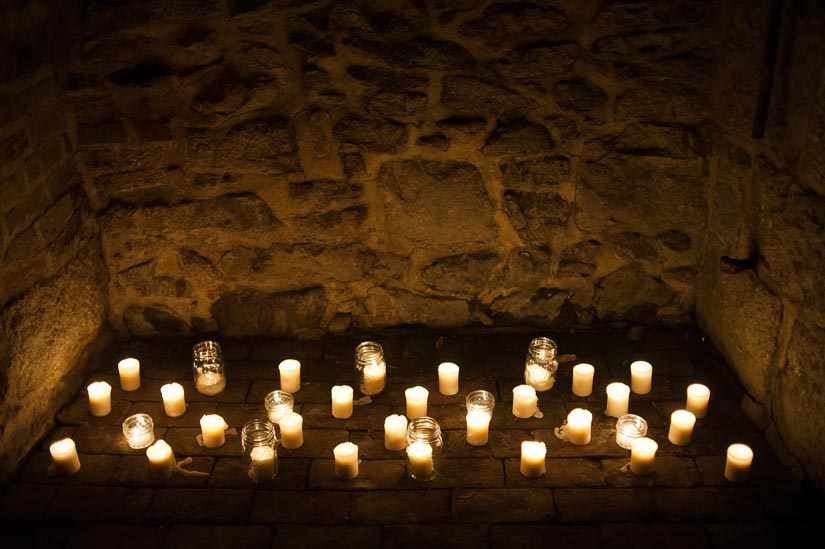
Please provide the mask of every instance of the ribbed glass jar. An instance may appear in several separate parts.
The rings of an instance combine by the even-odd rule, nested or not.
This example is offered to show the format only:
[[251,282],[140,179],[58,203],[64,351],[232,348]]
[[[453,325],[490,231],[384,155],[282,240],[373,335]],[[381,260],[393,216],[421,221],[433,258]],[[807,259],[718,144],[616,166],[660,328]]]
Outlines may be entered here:
[[554,386],[558,364],[556,359],[557,351],[557,346],[554,341],[546,337],[540,337],[532,340],[529,345],[525,363],[525,369],[524,373],[525,383],[531,386],[539,392],[548,390]]
[[616,442],[621,447],[630,450],[634,439],[646,437],[648,426],[646,420],[640,416],[632,414],[625,414],[618,418],[616,426]]
[[430,481],[435,477],[441,458],[443,450],[443,441],[440,427],[434,418],[424,416],[411,420],[408,425],[406,455],[407,470],[411,478],[422,481]]
[[256,483],[272,480],[277,474],[277,459],[275,426],[269,421],[261,419],[254,419],[244,425],[241,435],[243,457],[249,478]]
[[355,356],[355,382],[361,393],[368,395],[375,395],[380,393],[384,390],[386,382],[386,365],[383,348],[379,343],[367,341],[361,343],[356,347]]
[[226,383],[226,377],[224,363],[220,345],[214,341],[203,341],[196,344],[193,348],[193,373],[196,390],[204,395],[211,396],[221,393],[225,389]]
[[280,390],[276,390],[267,394],[264,401],[265,406],[269,420],[274,424],[278,424],[283,416],[293,411],[294,403],[294,397],[288,392]]
[[151,445],[154,441],[154,428],[153,419],[148,414],[142,413],[138,413],[126,418],[122,424],[122,430],[130,447],[134,449],[142,449]]

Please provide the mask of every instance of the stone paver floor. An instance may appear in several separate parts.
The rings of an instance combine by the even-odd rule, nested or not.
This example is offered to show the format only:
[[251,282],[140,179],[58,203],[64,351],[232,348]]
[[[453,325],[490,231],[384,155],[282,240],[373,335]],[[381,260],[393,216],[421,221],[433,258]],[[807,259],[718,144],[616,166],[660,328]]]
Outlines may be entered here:
[[[616,333],[545,334],[558,340],[560,354],[573,354],[597,368],[593,396],[581,398],[571,395],[571,363],[561,365],[556,386],[538,398],[543,419],[517,420],[510,411],[513,386],[522,383],[523,359],[532,334],[452,335],[424,332],[370,338],[383,343],[389,368],[387,389],[369,405],[357,406],[351,420],[336,420],[330,414],[330,389],[333,384],[352,383],[354,347],[363,339],[331,337],[318,342],[283,341],[222,341],[229,383],[225,392],[212,398],[197,394],[191,380],[190,341],[143,341],[123,345],[121,353],[141,359],[142,388],[128,393],[119,389],[114,360],[89,378],[113,385],[113,413],[100,419],[89,415],[85,388],[57,415],[55,428],[34,451],[0,499],[0,535],[4,546],[221,547],[486,547],[717,547],[816,546],[822,510],[819,499],[791,478],[761,434],[739,411],[741,393],[723,365],[695,331],[656,329],[635,343]],[[238,431],[247,420],[265,416],[263,397],[278,386],[277,363],[284,358],[301,359],[303,387],[295,396],[296,408],[304,417],[304,447],[292,451],[279,448],[279,474],[272,483],[255,485],[244,475],[238,436],[228,435],[225,447],[209,450],[196,445],[200,416],[217,412]],[[444,429],[444,456],[436,479],[426,484],[406,478],[403,452],[389,452],[383,448],[383,419],[391,413],[404,413],[404,388],[419,384],[430,389],[429,412]],[[629,362],[642,358],[654,363],[654,390],[646,396],[631,395],[630,412],[646,417],[659,448],[654,476],[643,479],[622,471],[630,453],[615,444],[615,419],[604,416],[606,384],[614,380],[629,383]],[[144,450],[129,450],[121,432],[121,420],[136,412],[147,412],[155,419],[155,435],[171,444],[177,458],[193,457],[190,469],[209,473],[208,477],[151,478]],[[698,422],[690,446],[675,447],[666,440],[670,412],[683,406],[686,386],[701,381],[713,390],[709,415]],[[464,398],[472,389],[492,390],[497,400],[488,446],[474,448],[465,443]],[[47,477],[49,442],[68,435],[76,441],[83,467],[76,476]],[[556,439],[553,431],[576,406],[594,412],[592,443],[581,448]],[[733,485],[723,477],[726,447],[738,440],[753,446],[756,456],[750,481]],[[519,474],[520,442],[537,439],[548,444],[547,475],[529,480]],[[359,478],[346,482],[334,478],[332,447],[346,439],[358,444],[361,461]],[[181,418],[167,418],[163,412],[159,387],[174,380],[183,383],[189,408]],[[436,366],[447,359],[461,365],[461,392],[452,398],[438,394]]]

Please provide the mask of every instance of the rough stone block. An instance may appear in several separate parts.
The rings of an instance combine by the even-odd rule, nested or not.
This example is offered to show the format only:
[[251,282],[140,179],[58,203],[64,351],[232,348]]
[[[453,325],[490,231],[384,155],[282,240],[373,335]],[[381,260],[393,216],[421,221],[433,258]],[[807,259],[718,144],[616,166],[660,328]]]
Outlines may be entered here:
[[375,287],[369,291],[365,304],[367,314],[356,318],[356,324],[363,328],[376,328],[394,326],[402,324],[420,324],[434,328],[445,327],[455,324],[469,324],[475,320],[466,300],[426,297],[402,290],[388,289],[381,287]]
[[694,548],[699,549],[710,548],[704,529],[701,525],[686,525],[666,523],[649,523],[645,524],[630,523],[626,524],[605,524],[601,530],[601,546],[614,549],[645,546],[654,547],[669,547],[685,549]]
[[608,522],[624,522],[634,520],[645,520],[654,516],[654,507],[653,500],[650,490],[637,488],[631,489],[593,489],[578,488],[574,489],[556,489],[553,493],[560,522],[580,522],[585,521]]
[[5,519],[12,522],[19,521],[23,522],[34,521],[41,521],[57,489],[57,487],[35,483],[14,482],[7,486],[3,494],[0,498],[0,508]]
[[297,154],[297,143],[294,129],[287,121],[279,119],[253,121],[237,126],[226,132],[220,132],[209,130],[191,130],[189,136],[189,166],[193,169],[201,171],[218,170],[224,171],[228,169],[241,172],[275,174],[300,172],[300,162]]
[[[405,487],[406,477],[406,465],[404,460],[400,458],[392,460],[360,460],[358,476],[354,479],[342,480],[335,476],[334,459],[313,459],[309,475],[309,485],[312,490],[395,490]],[[328,451],[328,455],[332,456],[333,445]]]
[[372,152],[396,153],[406,144],[408,136],[407,128],[402,124],[389,120],[375,119],[352,116],[341,120],[334,125],[333,130],[335,137],[344,142],[352,143]]
[[720,488],[706,488],[681,488],[656,490],[653,495],[658,512],[669,520],[679,521],[734,520],[759,520],[765,513],[764,509],[755,490],[750,487]]
[[[172,487],[205,487],[210,477],[194,476],[186,476],[176,473],[169,478],[161,479],[155,477],[150,468],[148,460],[145,455],[137,456],[124,456],[117,462],[117,466],[112,474],[110,483],[116,485],[145,486]],[[183,467],[187,470],[211,473],[215,459],[209,457],[194,457],[192,463]],[[175,454],[176,461],[180,461],[185,457]],[[172,448],[174,453],[176,448]]]
[[[426,483],[426,486],[452,488],[464,487],[469,488],[477,487],[482,488],[490,488],[501,487],[505,484],[503,463],[499,459],[489,458],[441,458],[436,465],[436,476],[433,480]],[[421,487],[423,483],[410,479],[408,483],[412,486]]]
[[692,458],[662,455],[656,457],[654,464],[654,473],[649,476],[640,476],[632,474],[629,469],[625,471],[621,469],[630,462],[629,454],[626,458],[618,459],[602,460],[602,466],[609,486],[625,488],[632,487],[650,487],[654,486],[671,487],[692,487],[704,484],[699,472]]
[[105,486],[64,486],[59,488],[49,506],[47,516],[61,520],[70,520],[82,522],[89,517],[101,522],[138,523],[144,520],[153,494],[152,490],[140,488],[128,488]]
[[443,105],[459,113],[475,115],[488,112],[495,115],[501,115],[534,106],[534,102],[530,99],[520,95],[513,91],[499,85],[479,79],[462,76],[447,75],[443,78],[441,100]]
[[459,522],[527,522],[550,521],[555,518],[555,511],[552,494],[548,489],[526,488],[506,488],[508,489],[474,490],[453,490],[451,504],[453,520]]
[[37,452],[30,455],[18,474],[17,479],[24,482],[56,484],[82,484],[105,485],[109,482],[114,472],[119,466],[120,458],[116,456],[79,453],[81,468],[76,474],[68,476],[49,476],[48,471],[53,462],[49,451]]
[[382,523],[386,524],[401,523],[417,523],[450,522],[450,492],[446,490],[427,490],[425,491],[375,492],[357,492],[352,495],[351,512],[351,520],[360,523]]
[[166,539],[166,533],[161,526],[143,526],[116,524],[95,524],[83,523],[75,526],[72,532],[68,543],[68,547],[75,547],[94,546],[100,544],[120,547],[124,549],[137,549],[145,547],[157,547],[163,545]]
[[424,527],[413,524],[383,526],[383,547],[390,548],[401,548],[417,546],[438,547],[446,549],[461,548],[483,547],[488,544],[489,537],[488,526],[483,524],[428,524]]
[[517,547],[521,549],[541,549],[547,546],[548,540],[552,540],[552,547],[562,549],[595,549],[601,547],[599,543],[599,529],[595,526],[541,525],[504,525],[492,525],[490,547],[501,549]]
[[[302,490],[307,488],[310,464],[310,459],[298,459],[284,456],[284,450],[279,448],[278,452],[277,473],[276,478],[271,481],[263,482],[255,484],[249,479],[247,467],[242,458],[219,458],[215,460],[215,464],[208,479],[209,486],[219,488],[247,488],[285,490]],[[192,470],[203,470],[191,465]]]
[[[249,523],[260,523],[283,524],[295,523],[328,524],[349,522],[350,514],[350,494],[346,492],[303,491],[256,491],[249,518]],[[380,495],[384,492],[374,492]]]
[[193,488],[170,488],[157,490],[152,500],[148,513],[151,518],[163,522],[180,522],[239,523],[246,522],[252,502],[253,496],[253,490],[239,490],[211,489],[207,491]]
[[[353,525],[341,526],[295,525],[278,525],[275,534],[274,545],[279,548],[288,549],[323,549],[333,546],[343,549],[377,549],[388,545],[381,543],[381,526],[357,526]],[[394,535],[390,539],[398,538]]]

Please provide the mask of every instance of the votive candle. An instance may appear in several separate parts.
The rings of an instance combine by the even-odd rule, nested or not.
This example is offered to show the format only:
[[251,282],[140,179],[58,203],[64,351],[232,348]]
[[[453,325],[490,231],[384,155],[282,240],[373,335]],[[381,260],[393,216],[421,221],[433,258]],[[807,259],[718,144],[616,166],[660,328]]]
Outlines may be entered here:
[[442,395],[449,396],[456,395],[459,391],[459,367],[457,364],[450,362],[443,362],[438,367],[439,391]]
[[488,443],[489,433],[489,426],[491,419],[489,412],[478,410],[473,410],[468,412],[466,419],[467,430],[466,437],[467,443],[473,446],[482,446]]
[[141,385],[140,374],[140,364],[138,360],[134,358],[125,358],[118,363],[118,368],[121,387],[123,391],[133,391],[138,389]]
[[634,439],[631,444],[631,456],[630,469],[633,474],[644,476],[652,474],[654,470],[654,465],[655,455],[659,445],[653,440],[646,437]]
[[278,367],[279,369],[281,390],[291,393],[295,393],[299,391],[301,387],[301,377],[300,379],[301,364],[298,360],[292,359],[287,359],[280,362]]
[[567,430],[569,442],[575,445],[585,445],[589,443],[591,439],[591,435],[592,413],[586,409],[576,408],[569,413],[567,419]]
[[159,478],[169,478],[174,472],[176,464],[172,449],[169,444],[162,440],[158,440],[146,449],[146,453],[149,463],[153,475]]
[[696,418],[702,418],[706,417],[707,413],[710,395],[710,391],[708,387],[702,384],[692,384],[687,387],[686,411],[687,410],[694,414]]
[[186,410],[184,387],[177,382],[163,385],[160,389],[164,406],[164,411],[168,417],[178,417],[184,414]]
[[75,443],[71,438],[64,438],[51,444],[49,449],[53,462],[53,467],[54,473],[61,476],[65,476],[75,474],[79,470],[81,466]]
[[98,381],[90,384],[87,388],[91,416],[102,417],[108,415],[111,411],[111,394],[112,388],[110,384],[104,381]]
[[406,406],[406,415],[411,420],[419,417],[423,417],[427,416],[428,392],[426,388],[420,386],[416,386],[405,390]]
[[294,412],[290,412],[282,417],[279,424],[281,435],[281,444],[284,449],[296,449],[302,446],[304,442],[302,424],[303,426],[303,419],[301,415]]
[[406,439],[408,424],[406,416],[393,414],[385,418],[384,426],[385,434],[385,449],[392,451],[397,451],[404,450],[406,446]]
[[735,443],[728,447],[726,457],[726,464],[724,474],[725,478],[732,482],[742,482],[746,481],[749,475],[754,454],[751,448],[747,445],[739,443]]
[[689,444],[691,440],[692,434],[696,419],[694,414],[686,410],[676,410],[671,415],[671,422],[669,430],[668,439],[673,445],[684,446]]
[[422,441],[417,441],[407,446],[406,450],[408,461],[409,471],[413,478],[420,479],[426,479],[433,476],[434,465],[433,454],[433,449],[430,444]]
[[650,393],[652,386],[652,379],[653,367],[648,361],[635,361],[630,364],[631,380],[631,384],[630,386],[633,393],[638,394],[646,394]]
[[202,431],[203,445],[207,448],[217,448],[225,445],[225,430],[227,427],[224,418],[216,414],[206,414],[200,420],[200,424]]
[[520,473],[524,476],[530,478],[538,477],[546,473],[546,465],[545,461],[546,455],[546,446],[544,442],[530,441],[523,441],[521,444],[521,450]]
[[572,391],[575,396],[586,397],[592,393],[593,382],[595,369],[593,365],[585,363],[581,363],[573,367],[573,372]]
[[331,391],[332,411],[332,417],[339,419],[346,419],[351,417],[353,412],[353,398],[354,392],[353,387],[346,385],[337,385],[332,387]]
[[343,480],[348,480],[356,478],[359,472],[358,459],[358,446],[350,442],[345,442],[337,445],[333,450],[336,477]]
[[628,413],[629,396],[630,392],[630,387],[623,383],[615,382],[607,385],[606,389],[607,397],[607,407],[605,413],[608,416],[617,418]]
[[518,385],[513,390],[513,399],[512,412],[515,417],[524,419],[532,417],[535,413],[537,409],[538,397],[535,389],[529,385]]
[[251,449],[250,454],[250,465],[248,471],[249,478],[254,482],[262,482],[273,479],[277,472],[277,456],[275,450],[270,446],[257,446]]

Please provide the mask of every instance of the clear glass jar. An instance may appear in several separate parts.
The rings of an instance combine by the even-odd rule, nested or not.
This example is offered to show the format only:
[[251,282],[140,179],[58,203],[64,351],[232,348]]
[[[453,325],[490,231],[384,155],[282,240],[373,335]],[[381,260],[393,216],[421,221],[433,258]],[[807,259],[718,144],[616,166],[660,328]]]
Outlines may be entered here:
[[130,447],[134,449],[141,449],[146,448],[154,442],[154,426],[152,418],[148,414],[140,413],[127,417],[122,424],[122,430]]
[[529,345],[525,363],[525,369],[524,373],[525,383],[531,386],[538,391],[546,391],[554,386],[558,363],[556,359],[557,351],[557,344],[552,340],[545,337],[540,337],[532,340]]
[[203,341],[196,344],[193,348],[193,372],[196,390],[204,395],[211,396],[221,393],[225,389],[226,383],[226,378],[223,358],[220,346],[216,341]]
[[280,390],[271,391],[265,398],[264,403],[270,421],[274,424],[278,424],[283,416],[293,411],[294,403],[294,397],[288,392]]
[[440,427],[434,418],[424,416],[409,421],[407,432],[406,463],[408,472],[411,478],[422,481],[430,481],[435,477],[442,453],[443,447],[443,441]]
[[634,439],[646,437],[648,426],[646,420],[638,415],[630,414],[625,414],[618,418],[616,426],[616,442],[621,447],[630,450]]
[[465,401],[467,412],[479,411],[488,413],[491,418],[495,404],[495,400],[494,396],[491,392],[484,390],[475,390],[468,394]]
[[277,474],[277,459],[275,426],[269,421],[261,419],[254,419],[244,425],[241,435],[243,457],[249,478],[256,483],[272,480]]
[[384,357],[384,352],[382,346],[375,342],[368,341],[360,343],[356,348],[355,357],[355,384],[364,395],[375,395],[381,393],[384,389],[386,382],[386,363]]

